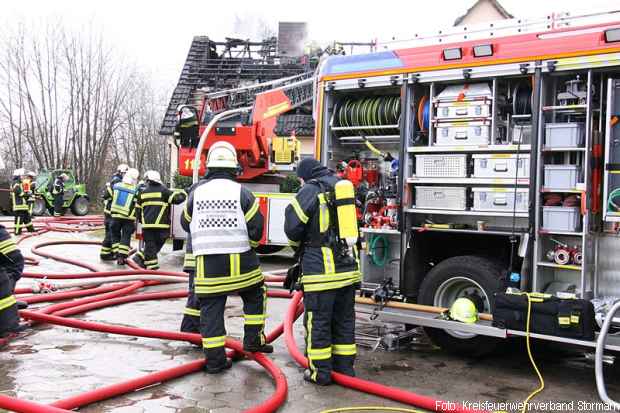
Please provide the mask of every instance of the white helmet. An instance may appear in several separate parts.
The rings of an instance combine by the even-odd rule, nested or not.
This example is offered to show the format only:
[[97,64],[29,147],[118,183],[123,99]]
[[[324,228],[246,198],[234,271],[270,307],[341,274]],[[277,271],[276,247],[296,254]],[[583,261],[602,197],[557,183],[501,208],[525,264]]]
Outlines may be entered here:
[[25,174],[28,176],[32,178],[34,178],[38,175],[33,171],[29,171]]
[[236,151],[233,145],[224,141],[218,141],[211,146],[208,153],[206,166],[209,168],[219,168],[236,169],[238,166],[237,156]]
[[161,184],[162,183],[160,173],[156,171],[152,170],[148,170],[144,175],[144,179],[150,181],[156,182]]
[[25,170],[24,168],[20,168],[13,171],[13,176],[21,176],[25,175]]
[[122,181],[123,183],[131,185],[135,185],[136,184],[139,177],[139,172],[137,169],[133,168],[129,168],[125,174],[124,175]]
[[124,174],[128,171],[129,167],[128,165],[123,163],[124,164],[119,164],[117,168],[117,172]]

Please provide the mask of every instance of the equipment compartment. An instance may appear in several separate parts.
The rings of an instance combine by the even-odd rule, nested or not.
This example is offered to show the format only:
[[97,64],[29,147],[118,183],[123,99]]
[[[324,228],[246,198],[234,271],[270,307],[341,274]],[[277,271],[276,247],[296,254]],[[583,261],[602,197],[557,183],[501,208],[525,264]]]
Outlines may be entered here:
[[435,209],[456,210],[466,210],[466,187],[447,187],[415,186],[415,193],[416,207],[419,208]]
[[416,165],[416,177],[462,177],[467,177],[467,155],[462,154],[456,155],[415,155]]
[[446,145],[488,145],[490,138],[490,122],[484,121],[476,121],[472,122],[460,122],[438,123],[436,127],[436,140],[435,145],[439,146]]
[[580,122],[573,122],[571,123],[549,123],[545,124],[545,146],[549,148],[567,148],[578,147],[584,144],[585,130],[584,123]]
[[514,188],[473,188],[473,206],[472,210],[477,211],[505,211],[512,212],[513,210],[517,212],[528,212],[529,189],[525,188],[519,188],[515,190]]
[[474,165],[474,172],[473,176],[476,178],[529,178],[529,154],[509,154],[492,154],[490,155],[473,155]]

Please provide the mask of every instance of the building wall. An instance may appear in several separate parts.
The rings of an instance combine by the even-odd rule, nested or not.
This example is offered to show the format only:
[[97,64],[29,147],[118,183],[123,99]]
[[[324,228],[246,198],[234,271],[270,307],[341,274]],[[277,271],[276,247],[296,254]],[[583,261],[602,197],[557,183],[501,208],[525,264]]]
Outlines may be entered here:
[[466,25],[477,24],[489,21],[501,20],[505,18],[489,0],[478,2],[467,14],[459,24],[459,26]]

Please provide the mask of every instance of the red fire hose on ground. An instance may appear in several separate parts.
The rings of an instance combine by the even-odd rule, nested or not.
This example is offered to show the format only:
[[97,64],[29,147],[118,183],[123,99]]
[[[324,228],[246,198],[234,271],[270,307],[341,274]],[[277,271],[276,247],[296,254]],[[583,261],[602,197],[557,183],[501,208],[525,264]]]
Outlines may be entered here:
[[[201,337],[197,334],[164,331],[113,325],[74,319],[67,317],[106,307],[140,301],[182,298],[187,296],[187,290],[137,292],[144,287],[161,284],[161,281],[144,280],[119,283],[23,297],[19,300],[35,303],[64,301],[38,310],[21,310],[21,316],[33,323],[45,323],[113,334],[181,341],[201,345]],[[87,392],[47,405],[0,395],[0,408],[21,412],[51,413],[64,412],[124,394],[202,370],[205,360],[198,360],[186,364]],[[90,272],[67,274],[43,274],[39,272],[24,272],[24,278],[70,280],[108,277],[113,283],[114,277],[133,275],[145,275],[178,277],[188,275],[178,272],[131,269],[115,271],[98,271],[96,267],[82,262],[42,251],[45,246],[66,244],[75,245],[100,245],[93,241],[71,241],[42,242],[31,249],[34,254],[84,268]],[[464,408],[399,389],[333,372],[334,381],[343,386],[403,403],[434,411],[467,413],[482,412]],[[226,344],[230,357],[242,355],[260,364],[273,378],[276,386],[275,391],[267,400],[246,411],[256,413],[275,411],[286,402],[288,388],[285,376],[273,361],[262,353],[244,353],[241,343],[227,338]],[[297,348],[293,334],[293,323],[303,311],[302,294],[296,292],[286,313],[284,322],[267,335],[267,342],[273,342],[284,333],[287,347],[292,356],[302,368],[307,366],[307,361]],[[84,225],[101,225],[101,217],[82,217],[78,218],[42,219],[43,229],[36,234],[52,231],[73,232],[93,229]],[[269,297],[292,298],[286,290],[269,290]],[[34,288],[19,288],[15,294],[30,294]],[[267,276],[267,281],[282,281],[283,277]],[[33,235],[27,233],[19,242]]]

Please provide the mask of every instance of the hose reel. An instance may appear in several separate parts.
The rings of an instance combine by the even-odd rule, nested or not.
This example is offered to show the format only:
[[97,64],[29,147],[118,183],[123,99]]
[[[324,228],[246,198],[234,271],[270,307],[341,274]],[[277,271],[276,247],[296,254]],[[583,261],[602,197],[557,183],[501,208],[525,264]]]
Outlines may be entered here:
[[[372,136],[394,134],[398,134],[398,126],[394,126],[399,124],[401,111],[399,96],[377,96],[373,97],[353,98],[344,99],[337,104],[333,116],[334,121],[333,126],[338,127],[358,128],[355,130],[335,131],[336,136],[340,137],[347,136],[355,136],[359,135],[360,131],[367,136]],[[375,126],[392,126],[391,128],[375,128]],[[367,129],[363,127],[374,127]]]

